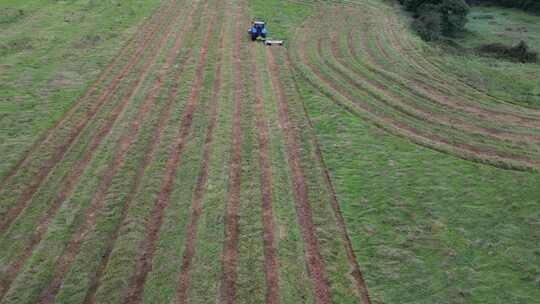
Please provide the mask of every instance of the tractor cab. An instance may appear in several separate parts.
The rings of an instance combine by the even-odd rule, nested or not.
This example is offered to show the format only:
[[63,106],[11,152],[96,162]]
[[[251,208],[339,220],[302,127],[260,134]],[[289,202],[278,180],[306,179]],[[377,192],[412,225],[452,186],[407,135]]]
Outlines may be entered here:
[[264,21],[253,21],[251,26],[248,32],[251,37],[252,41],[254,41],[259,37],[263,38],[263,40],[266,38],[267,32]]

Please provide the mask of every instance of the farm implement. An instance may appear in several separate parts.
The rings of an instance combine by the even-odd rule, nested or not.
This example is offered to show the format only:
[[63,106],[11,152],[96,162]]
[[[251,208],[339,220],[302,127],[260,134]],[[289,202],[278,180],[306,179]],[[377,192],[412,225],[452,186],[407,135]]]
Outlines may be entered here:
[[269,46],[274,45],[278,45],[282,46],[284,42],[282,41],[284,40],[267,39],[267,34],[266,24],[264,21],[256,20],[254,21],[253,21],[248,33],[250,36],[252,41],[256,41],[259,40],[263,41],[265,45]]

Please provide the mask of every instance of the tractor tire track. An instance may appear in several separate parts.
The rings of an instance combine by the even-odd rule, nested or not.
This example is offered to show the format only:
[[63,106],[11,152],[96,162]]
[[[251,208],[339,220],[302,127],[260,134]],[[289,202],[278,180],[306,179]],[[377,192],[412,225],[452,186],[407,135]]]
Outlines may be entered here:
[[[133,44],[137,43],[137,33],[130,38],[114,56],[111,62],[107,64],[103,70],[99,74],[97,79],[93,81],[83,95],[77,98],[77,99],[70,107],[53,125],[37,139],[34,142],[30,148],[23,153],[16,163],[0,181],[0,192],[3,187],[19,170],[27,161],[31,154],[33,154],[39,147],[41,145],[53,136],[53,132],[57,129],[81,106],[82,102],[90,97],[97,90],[99,85],[107,78],[113,69],[118,63],[120,59],[126,57],[129,50]],[[142,32],[143,29],[149,27],[160,15],[163,11],[167,11],[164,7],[163,3],[154,11],[150,17],[147,17],[145,21],[136,28],[135,33]]]
[[203,73],[206,64],[210,35],[213,31],[216,15],[212,14],[207,27],[204,41],[199,53],[199,62],[197,67],[195,79],[192,86],[192,90],[188,99],[186,109],[183,115],[180,129],[180,133],[174,144],[174,148],[167,161],[165,174],[162,179],[161,188],[155,203],[147,229],[146,236],[141,249],[142,253],[136,264],[135,274],[130,280],[126,298],[124,303],[141,303],[146,277],[151,268],[151,261],[156,248],[156,243],[163,219],[165,210],[168,206],[170,196],[176,173],[180,165],[180,159],[188,137],[191,132],[192,121],[194,112],[197,105],[203,80]]
[[[102,179],[97,191],[93,197],[89,207],[86,211],[84,217],[84,222],[77,229],[70,242],[67,246],[63,255],[58,259],[56,270],[50,283],[42,292],[40,298],[39,303],[51,303],[54,299],[61,285],[63,279],[71,264],[74,260],[80,248],[82,239],[87,232],[94,227],[96,220],[96,213],[101,207],[105,196],[111,184],[113,179],[123,162],[126,155],[142,124],[143,119],[154,104],[159,91],[161,87],[161,83],[167,72],[171,67],[182,44],[184,36],[188,27],[184,27],[176,36],[175,44],[169,51],[166,57],[166,61],[154,82],[153,86],[146,96],[142,106],[137,114],[136,118],[131,124],[127,132],[120,140],[118,149],[112,161]],[[186,24],[191,24],[191,15],[186,19]]]
[[289,111],[285,94],[281,86],[277,73],[277,69],[272,52],[269,47],[267,50],[267,64],[269,68],[273,87],[276,92],[279,114],[281,128],[284,134],[286,146],[289,171],[291,172],[293,193],[297,217],[301,230],[302,236],[304,243],[304,252],[309,276],[311,280],[314,291],[315,304],[325,304],[332,303],[330,287],[326,277],[326,272],[324,262],[320,251],[319,244],[315,234],[315,227],[312,216],[312,212],[309,200],[307,187],[303,171],[298,153],[298,148],[294,136],[288,112]]
[[[4,232],[26,207],[35,193],[55,166],[59,163],[92,117],[97,113],[98,109],[96,109],[87,114],[87,118],[80,123],[71,134],[66,143],[61,146],[54,154],[44,167],[39,170],[34,183],[24,190],[17,200],[14,207],[9,209],[0,223],[0,232]],[[112,112],[111,116],[107,120],[106,125],[94,136],[86,154],[80,162],[75,167],[77,171],[84,162],[83,168],[90,159],[92,154],[107,134],[122,111],[130,98],[138,87],[148,69],[166,40],[162,34],[162,38],[158,43],[151,51],[152,51],[144,66],[138,74],[134,84],[131,85],[128,93],[116,107]],[[130,69],[136,62],[134,58],[131,65],[126,66],[120,76],[116,78],[111,84],[110,90],[106,90],[97,102],[98,108],[103,105],[123,78],[129,73]],[[166,32],[170,33],[175,20],[171,20],[167,27]],[[141,46],[139,55],[144,51],[144,46]],[[67,178],[67,183],[76,184],[71,182],[71,178]]]
[[261,187],[261,202],[263,230],[263,242],[264,262],[266,285],[266,304],[276,304],[280,303],[278,263],[275,245],[274,226],[274,218],[272,208],[272,202],[273,198],[272,191],[272,173],[268,155],[268,130],[267,123],[264,116],[262,102],[261,81],[257,66],[255,47],[252,47],[251,61],[252,73],[255,94],[254,99],[256,126],[258,135],[259,165],[261,169],[260,181]]
[[190,221],[186,228],[186,238],[180,271],[177,282],[175,303],[183,304],[188,303],[188,293],[191,283],[191,273],[193,258],[196,252],[196,245],[198,221],[202,212],[202,206],[205,188],[207,184],[208,176],[208,169],[212,148],[213,136],[218,114],[221,85],[222,68],[225,28],[225,20],[231,19],[231,10],[230,3],[227,3],[223,22],[220,33],[217,49],[218,56],[216,61],[215,74],[216,76],[213,83],[213,88],[209,106],[210,111],[209,118],[209,123],[203,150],[203,157],[193,196],[192,203]]
[[[0,300],[4,295],[26,261],[31,255],[36,245],[40,243],[50,223],[67,197],[71,194],[83,173],[87,165],[92,158],[93,154],[101,142],[106,136],[131,97],[138,88],[142,79],[161,49],[165,42],[172,32],[172,23],[166,34],[163,35],[142,69],[139,73],[138,78],[135,85],[131,87],[131,91],[125,96],[122,101],[113,111],[104,128],[98,131],[97,137],[93,138],[86,153],[82,157],[75,165],[73,170],[65,180],[64,188],[51,204],[45,215],[41,220],[32,236],[29,244],[23,251],[19,257],[7,270],[6,277],[2,283],[2,289],[0,295]],[[15,218],[5,220],[12,222]]]
[[243,11],[240,3],[238,1],[237,6],[235,29],[235,41],[233,50],[234,92],[234,103],[232,133],[230,168],[229,175],[229,187],[228,196],[225,208],[224,223],[223,268],[223,279],[221,289],[221,302],[232,304],[236,303],[237,256],[238,252],[239,227],[239,223],[238,215],[240,200],[241,166],[241,154],[242,134],[241,125],[242,93],[243,87],[241,73],[241,55],[240,51],[241,33],[241,18]]
[[[145,152],[142,163],[138,168],[135,178],[128,196],[125,201],[122,208],[119,223],[106,244],[104,253],[101,260],[97,271],[91,280],[90,286],[85,297],[84,304],[90,304],[95,303],[95,296],[111,254],[124,222],[137,192],[139,191],[144,173],[154,156],[155,150],[160,140],[167,121],[170,116],[171,110],[178,93],[181,77],[183,72],[190,57],[192,47],[190,47],[185,57],[180,64],[175,75],[172,87],[169,92],[166,104],[160,113],[158,123],[147,149]],[[194,10],[189,15],[187,24],[191,24]]]

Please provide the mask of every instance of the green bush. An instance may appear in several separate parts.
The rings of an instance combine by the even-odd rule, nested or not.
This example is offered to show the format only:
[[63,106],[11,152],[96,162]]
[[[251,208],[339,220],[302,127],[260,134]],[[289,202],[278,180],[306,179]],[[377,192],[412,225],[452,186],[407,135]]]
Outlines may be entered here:
[[469,7],[464,0],[399,0],[402,5],[408,10],[414,13],[415,20],[413,26],[424,40],[439,40],[444,36],[453,37],[464,31],[464,28],[467,21],[467,16],[469,12]]
[[530,50],[529,47],[525,41],[522,41],[515,46],[509,46],[499,43],[495,43],[483,45],[478,48],[478,49],[481,54],[485,54],[501,58],[519,61],[520,62],[525,63],[538,62],[538,53]]
[[442,16],[442,31],[445,36],[454,36],[464,31],[465,25],[467,22],[467,16],[469,12],[469,7],[464,0],[444,0],[439,6],[439,11]]
[[413,27],[424,40],[429,41],[435,41],[441,39],[442,31],[442,21],[441,14],[435,11],[426,11],[413,21]]

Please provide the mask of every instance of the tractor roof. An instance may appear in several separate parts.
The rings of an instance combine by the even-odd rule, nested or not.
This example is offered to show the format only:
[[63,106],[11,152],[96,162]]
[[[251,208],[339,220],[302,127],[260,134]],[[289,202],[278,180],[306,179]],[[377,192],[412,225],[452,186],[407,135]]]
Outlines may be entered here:
[[263,21],[254,21],[253,24],[259,25],[263,25],[266,23]]

